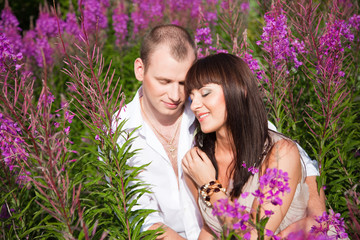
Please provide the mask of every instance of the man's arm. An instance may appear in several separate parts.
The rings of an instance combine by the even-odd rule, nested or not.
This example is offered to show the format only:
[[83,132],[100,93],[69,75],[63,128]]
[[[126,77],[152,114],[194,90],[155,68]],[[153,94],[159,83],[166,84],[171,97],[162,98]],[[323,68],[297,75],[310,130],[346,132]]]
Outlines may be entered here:
[[307,216],[304,218],[288,226],[288,227],[278,234],[279,237],[284,238],[293,232],[299,231],[300,229],[306,232],[310,231],[311,227],[318,224],[315,220],[315,216],[321,216],[326,209],[325,204],[325,196],[324,191],[321,187],[320,192],[318,192],[317,187],[316,176],[310,176],[305,178],[305,182],[308,186],[309,190],[309,197],[307,211]]
[[309,190],[309,196],[307,212],[307,216],[311,217],[318,216],[322,215],[325,210],[326,212],[325,201],[325,194],[323,188],[320,188],[320,192],[318,192],[316,178],[316,176],[310,176],[306,177],[305,182],[308,186]]

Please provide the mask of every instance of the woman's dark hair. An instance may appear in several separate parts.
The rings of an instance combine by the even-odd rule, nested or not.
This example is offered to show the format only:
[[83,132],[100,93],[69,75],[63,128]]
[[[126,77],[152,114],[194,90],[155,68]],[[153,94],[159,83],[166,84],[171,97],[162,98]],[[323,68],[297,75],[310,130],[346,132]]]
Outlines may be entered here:
[[[233,148],[234,159],[232,164],[229,168],[230,172],[230,176],[233,176],[233,189],[230,195],[232,198],[239,197],[242,192],[243,187],[251,175],[246,168],[242,167],[242,163],[245,162],[247,167],[254,167],[259,168],[265,156],[271,147],[271,140],[268,131],[267,113],[258,88],[256,79],[254,77],[246,62],[236,56],[230,54],[220,53],[221,54],[211,55],[196,61],[187,74],[185,82],[185,90],[188,96],[193,89],[201,89],[205,84],[213,83],[221,85],[223,89],[225,99],[227,116],[226,123],[230,133],[229,138],[233,140]],[[213,163],[216,170],[216,175],[218,175],[218,167],[215,158],[215,145],[216,137],[215,133],[205,133],[198,131],[195,138],[195,144],[207,154]]]

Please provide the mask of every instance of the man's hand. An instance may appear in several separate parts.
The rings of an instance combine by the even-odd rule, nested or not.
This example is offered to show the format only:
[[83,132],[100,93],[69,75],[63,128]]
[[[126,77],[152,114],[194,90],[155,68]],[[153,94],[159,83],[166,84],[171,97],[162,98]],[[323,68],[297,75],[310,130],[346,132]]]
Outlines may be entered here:
[[186,239],[182,237],[176,232],[175,231],[164,224],[162,223],[155,223],[157,224],[153,224],[149,229],[150,230],[154,230],[160,228],[162,228],[164,231],[165,232],[156,238],[156,239],[161,240],[184,240]]

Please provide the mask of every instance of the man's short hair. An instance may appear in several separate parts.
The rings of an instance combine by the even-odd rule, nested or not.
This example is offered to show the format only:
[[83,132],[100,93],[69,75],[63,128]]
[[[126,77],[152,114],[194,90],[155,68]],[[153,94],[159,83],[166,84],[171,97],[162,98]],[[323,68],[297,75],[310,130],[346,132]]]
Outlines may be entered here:
[[182,27],[175,25],[170,24],[166,25],[160,25],[155,27],[145,36],[143,41],[140,52],[140,57],[144,64],[145,72],[150,63],[149,60],[151,55],[160,44],[167,44],[170,48],[170,53],[173,58],[178,61],[184,60],[188,55],[190,50],[192,50],[196,58],[197,52],[196,48],[195,43],[188,31]]

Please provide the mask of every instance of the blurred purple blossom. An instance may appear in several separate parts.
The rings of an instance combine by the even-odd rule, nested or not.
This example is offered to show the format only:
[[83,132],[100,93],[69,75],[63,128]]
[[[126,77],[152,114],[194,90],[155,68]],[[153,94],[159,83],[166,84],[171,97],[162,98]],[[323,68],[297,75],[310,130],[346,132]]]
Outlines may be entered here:
[[360,31],[360,15],[358,15],[354,14],[349,20],[349,22],[350,26],[356,30],[356,31]]
[[146,29],[149,25],[150,23],[157,22],[163,17],[164,8],[163,1],[159,0],[133,0],[134,10],[131,14],[131,18],[134,24],[134,30],[133,28],[134,35],[143,29]]
[[[40,35],[44,38],[45,37],[49,38],[58,36],[58,25],[56,17],[46,12],[43,12],[41,11],[37,20],[36,21],[36,25],[35,29],[39,35]],[[61,24],[60,22],[60,26],[63,26],[62,22]],[[62,21],[60,18],[59,21]]]
[[23,41],[24,47],[23,52],[26,57],[34,57],[36,56],[36,52],[37,46],[35,42],[36,37],[37,39],[37,34],[35,30],[28,30],[24,35]]
[[141,30],[147,27],[149,22],[145,19],[143,15],[137,10],[138,11],[133,11],[131,14],[131,18],[134,24],[133,33],[136,34]]
[[109,7],[109,1],[85,0],[82,1],[82,5],[84,8],[84,22],[85,30],[89,32],[94,32],[97,30],[101,30],[107,28],[108,23],[106,14],[107,10],[107,7]]
[[2,10],[1,14],[0,25],[0,33],[4,33],[6,37],[10,42],[14,51],[19,53],[22,49],[23,44],[22,43],[22,38],[20,33],[21,29],[19,26],[19,23],[17,19],[12,13],[11,9],[8,7],[6,7]]
[[240,4],[240,8],[242,12],[247,13],[249,11],[250,7],[249,2],[244,2]]
[[72,12],[68,12],[67,15],[66,20],[64,23],[63,28],[65,32],[78,38],[80,38],[81,30],[77,20],[76,14]]
[[16,163],[16,159],[22,160],[26,161],[28,156],[28,155],[23,147],[24,141],[21,137],[22,133],[20,128],[17,123],[13,121],[8,117],[4,116],[4,114],[0,113],[0,144],[1,154],[4,160],[5,164],[9,167],[10,171],[12,171]]
[[7,71],[6,66],[5,68],[6,65],[10,66],[15,65],[17,71],[21,66],[18,62],[22,60],[23,56],[21,52],[16,53],[13,48],[14,45],[11,44],[10,40],[6,37],[4,33],[0,33],[0,73],[3,72]]
[[117,7],[114,9],[112,17],[113,21],[113,27],[115,32],[116,40],[116,44],[119,45],[123,44],[128,34],[127,23],[128,25],[129,18],[125,11],[125,9],[124,4],[120,3],[119,3]]
[[49,66],[53,64],[54,63],[53,56],[52,56],[54,51],[50,45],[47,38],[43,37],[44,38],[36,38],[36,48],[34,52],[35,56],[34,55],[37,65],[40,67],[45,67],[44,60],[45,60],[46,65]]
[[209,27],[203,27],[205,28],[200,28],[196,29],[195,42],[198,43],[203,41],[205,44],[210,45],[212,44],[212,40],[211,31]]

